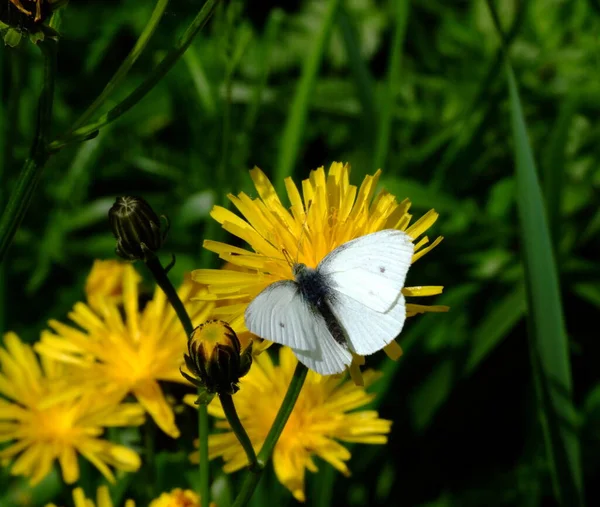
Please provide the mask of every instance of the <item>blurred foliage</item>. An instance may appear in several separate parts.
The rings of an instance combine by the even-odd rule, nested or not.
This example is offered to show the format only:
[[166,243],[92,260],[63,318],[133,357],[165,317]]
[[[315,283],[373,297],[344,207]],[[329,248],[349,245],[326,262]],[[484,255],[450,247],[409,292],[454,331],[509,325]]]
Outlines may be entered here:
[[[201,251],[203,238],[225,239],[208,214],[214,203],[225,205],[227,192],[253,192],[247,170],[257,164],[270,175],[282,176],[282,137],[295,106],[306,108],[296,127],[298,152],[291,162],[297,182],[311,169],[337,160],[351,162],[354,183],[376,170],[376,159],[384,170],[381,185],[400,198],[411,198],[415,217],[433,206],[441,215],[434,232],[445,236],[443,243],[410,270],[408,282],[446,286],[445,294],[434,302],[452,306],[450,314],[417,316],[408,323],[401,341],[406,353],[398,363],[375,357],[387,374],[380,386],[380,415],[395,422],[388,446],[354,449],[351,481],[319,463],[320,474],[309,474],[308,505],[389,505],[466,506],[551,505],[553,494],[536,404],[525,317],[527,309],[522,262],[523,239],[518,228],[510,106],[499,37],[485,2],[428,0],[408,2],[401,20],[397,1],[344,0],[339,3],[311,85],[305,78],[305,62],[321,32],[330,1],[298,0],[274,5],[235,1],[220,4],[213,17],[170,73],[134,108],[91,140],[67,147],[48,160],[31,206],[0,271],[0,329],[15,331],[32,343],[50,318],[64,319],[71,306],[83,297],[83,283],[94,258],[114,258],[114,241],[107,225],[107,211],[118,194],[142,195],[172,222],[166,248],[178,258],[171,274],[177,283],[189,269],[218,265],[214,256]],[[600,466],[600,345],[595,321],[600,307],[600,129],[594,122],[600,112],[600,7],[596,1],[501,0],[496,3],[504,30],[542,189],[558,267],[571,362],[587,504],[598,505],[600,492],[593,479]],[[62,14],[52,139],[65,132],[105,86],[142,31],[154,6],[137,0],[72,1]],[[1,138],[0,200],[3,208],[32,140],[41,75],[40,54],[32,44],[0,49]],[[197,13],[197,1],[170,2],[151,42],[102,112],[138,85]],[[194,486],[192,473],[181,464],[184,449],[157,436],[157,470],[143,471],[155,493],[174,486]],[[60,477],[52,475],[33,491],[2,469],[0,476],[1,505],[23,504],[27,494],[39,505],[60,491]],[[290,505],[295,502],[270,473],[264,477],[251,505]],[[219,507],[229,506],[239,477],[223,475],[218,463],[213,463],[213,492]],[[146,493],[143,485],[125,477],[111,490],[116,500]],[[95,471],[86,467],[82,486],[91,492],[100,479]],[[381,153],[377,137],[389,117],[389,143]],[[308,86],[304,107],[294,100],[300,86]],[[195,418],[191,410],[181,409],[180,420]],[[69,494],[62,488],[62,504],[69,504]],[[191,448],[192,433],[181,438]]]

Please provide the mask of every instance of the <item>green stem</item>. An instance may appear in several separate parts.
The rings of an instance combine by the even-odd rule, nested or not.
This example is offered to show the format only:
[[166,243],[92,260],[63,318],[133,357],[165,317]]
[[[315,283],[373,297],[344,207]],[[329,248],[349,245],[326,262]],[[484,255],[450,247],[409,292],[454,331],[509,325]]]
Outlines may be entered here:
[[65,137],[50,143],[49,148],[52,152],[58,151],[68,144],[88,139],[95,136],[98,130],[114,121],[134,106],[150,92],[159,81],[165,76],[184,53],[198,33],[203,27],[219,0],[208,0],[205,4],[181,38],[168,53],[152,73],[126,98],[94,122],[76,129]]
[[201,403],[198,407],[199,427],[199,463],[200,485],[200,496],[202,505],[210,505],[210,475],[208,451],[209,417],[208,416],[207,405]]
[[248,458],[249,466],[249,470],[255,470],[257,466],[257,457],[251,441],[240,420],[235,407],[232,396],[227,394],[219,394],[220,401],[226,417],[232,429],[243,448]]
[[177,292],[168,277],[157,256],[151,256],[145,261],[146,265],[151,272],[158,285],[161,287],[168,299],[183,327],[188,340],[194,329],[190,318]]
[[248,503],[258,484],[265,466],[272,454],[275,446],[292,412],[305,380],[308,370],[303,364],[298,363],[283,401],[271,428],[257,457],[257,466],[254,470],[250,470],[245,479],[242,488],[235,501],[232,507],[243,507]]
[[156,426],[152,420],[147,420],[144,426],[144,448],[145,446],[144,465],[147,482],[147,494],[149,498],[153,498],[156,494],[156,477],[155,470],[156,470],[154,462],[155,458],[155,454],[154,443],[156,440],[155,430]]
[[29,156],[22,169],[15,187],[12,191],[8,202],[0,220],[0,262],[1,262],[26,212],[43,168],[48,158],[48,153],[46,149],[48,135],[51,123],[56,72],[56,59],[57,43],[49,37],[37,44],[44,57],[43,81],[40,95],[35,136],[31,148]]
[[[157,283],[161,287],[174,310],[183,327],[188,340],[193,331],[193,325],[184,305],[167,275],[157,256],[150,256],[145,262]],[[210,503],[210,485],[208,454],[208,440],[209,426],[207,406],[203,404],[198,406],[199,424],[199,449],[200,457],[199,461],[200,485],[200,496],[204,506]]]
[[82,126],[104,103],[107,99],[126,76],[145,48],[156,29],[167,7],[169,0],[158,0],[150,18],[144,29],[133,48],[100,94],[72,126],[70,132]]

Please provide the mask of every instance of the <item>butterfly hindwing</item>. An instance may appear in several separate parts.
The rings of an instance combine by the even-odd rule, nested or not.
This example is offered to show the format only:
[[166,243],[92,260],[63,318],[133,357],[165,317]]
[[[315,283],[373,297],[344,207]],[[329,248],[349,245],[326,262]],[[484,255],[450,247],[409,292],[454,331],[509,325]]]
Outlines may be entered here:
[[289,281],[280,281],[270,285],[261,292],[250,304],[246,310],[245,317],[246,325],[250,332],[273,342],[288,346],[292,349],[299,360],[309,368],[323,375],[327,375],[341,372],[352,362],[352,355],[346,346],[336,342],[327,327],[325,320],[322,315],[314,311],[303,298],[296,283]]
[[406,275],[410,266],[414,248],[411,238],[405,232],[393,229],[388,229],[357,238],[342,245],[326,256],[317,267],[318,271],[326,277],[332,289],[353,299],[359,303],[377,312],[386,312],[397,304],[399,294],[404,285]]
[[390,309],[384,313],[378,312],[339,292],[329,304],[333,314],[343,329],[350,348],[356,353],[362,355],[369,355],[382,349],[397,337],[403,327],[406,315],[404,296],[400,292],[396,301]]
[[317,347],[312,350],[298,350],[292,349],[299,361],[309,368],[322,375],[329,375],[343,372],[352,362],[352,355],[346,346],[337,343],[327,329],[324,320],[321,318],[321,322],[315,330],[318,336]]

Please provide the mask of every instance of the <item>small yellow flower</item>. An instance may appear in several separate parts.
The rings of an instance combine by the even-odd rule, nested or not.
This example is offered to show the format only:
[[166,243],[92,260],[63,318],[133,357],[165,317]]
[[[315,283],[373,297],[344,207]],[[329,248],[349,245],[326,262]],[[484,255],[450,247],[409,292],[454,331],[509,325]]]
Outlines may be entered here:
[[[184,490],[177,488],[168,493],[164,493],[150,503],[149,507],[200,507],[201,505],[199,496],[194,492],[190,490]],[[215,504],[211,504],[211,506]]]
[[[253,251],[210,240],[204,240],[204,248],[218,254],[221,259],[243,269],[233,270],[216,270],[202,269],[192,272],[192,279],[206,286],[206,292],[199,296],[207,300],[230,300],[230,305],[219,305],[220,317],[229,322],[241,319],[249,302],[270,284],[282,280],[294,280],[294,275],[288,258],[313,268],[329,253],[339,246],[355,238],[374,232],[391,228],[405,231],[414,241],[413,264],[440,243],[441,236],[430,243],[427,236],[420,237],[437,220],[438,214],[432,209],[411,225],[410,202],[407,198],[398,204],[395,197],[383,190],[374,194],[381,171],[365,178],[360,188],[349,184],[350,167],[337,162],[332,164],[327,174],[323,167],[311,172],[309,178],[302,182],[302,196],[290,177],[284,181],[291,206],[289,210],[283,205],[270,181],[260,169],[256,168],[249,172],[260,198],[253,199],[244,193],[227,196],[244,218],[220,206],[215,206],[210,214],[225,230],[248,243]],[[413,286],[402,289],[403,296],[417,297],[441,294],[442,286]],[[407,318],[425,312],[447,312],[447,307],[406,303]],[[393,340],[384,350],[395,360],[401,355],[400,346]],[[356,382],[361,382],[358,366],[364,360],[356,356],[351,372]]]
[[[41,354],[72,365],[79,379],[79,385],[91,392],[112,393],[122,398],[132,393],[164,432],[175,438],[179,436],[174,414],[162,391],[159,381],[186,383],[180,372],[184,354],[187,349],[187,338],[181,324],[162,290],[157,287],[152,300],[141,310],[138,301],[138,276],[131,264],[124,268],[122,293],[123,297],[124,319],[117,303],[109,298],[98,298],[93,309],[87,304],[77,302],[69,316],[80,329],[52,320],[48,323],[56,334],[44,332],[41,342],[36,345],[36,350]],[[188,311],[193,322],[200,323],[208,319],[214,307],[212,303],[190,301],[190,297],[196,293],[197,287],[190,281],[185,281],[178,292]]]
[[[73,498],[74,507],[115,507],[110,497],[109,491],[106,486],[100,486],[97,490],[96,500],[95,504],[91,499],[86,498],[83,489],[78,487],[74,489],[72,494]],[[129,499],[124,502],[124,507],[135,507],[135,501]],[[46,507],[56,507],[55,504],[47,504]]]
[[106,427],[121,426],[136,426],[143,422],[143,409],[137,404],[119,404],[120,400],[114,397],[100,396],[82,386],[75,387],[75,395],[66,400],[62,398],[67,384],[72,385],[68,367],[50,358],[41,358],[41,365],[30,346],[22,343],[15,333],[7,333],[4,337],[5,349],[0,347],[0,392],[6,399],[0,399],[0,442],[14,442],[0,452],[0,460],[15,459],[10,473],[29,477],[32,485],[38,483],[51,471],[54,461],[58,460],[65,482],[73,483],[79,479],[78,453],[88,460],[111,482],[114,478],[109,466],[128,471],[136,471],[140,465],[140,458],[132,449],[99,438]]
[[[334,376],[323,377],[310,370],[293,411],[274,450],[273,463],[278,479],[300,501],[304,501],[305,470],[318,471],[313,457],[318,456],[347,476],[350,472],[345,463],[350,457],[350,451],[337,441],[375,444],[386,444],[392,421],[380,419],[376,411],[370,410],[350,412],[368,404],[375,397],[363,388]],[[254,364],[247,375],[240,380],[240,390],[235,396],[235,405],[241,421],[256,451],[260,450],[284,397],[298,361],[288,347],[280,347],[279,352],[279,365],[275,366],[267,353],[254,357]],[[209,458],[223,457],[225,463],[223,470],[228,473],[241,469],[248,464],[246,455],[232,431],[209,435]],[[220,419],[215,426],[226,431],[229,427],[220,404],[216,398],[208,407],[210,414]],[[378,376],[374,371],[365,371],[364,376],[367,384],[373,382]],[[185,401],[190,405],[194,400],[194,396],[186,396]],[[191,459],[197,461],[199,456],[196,452]]]

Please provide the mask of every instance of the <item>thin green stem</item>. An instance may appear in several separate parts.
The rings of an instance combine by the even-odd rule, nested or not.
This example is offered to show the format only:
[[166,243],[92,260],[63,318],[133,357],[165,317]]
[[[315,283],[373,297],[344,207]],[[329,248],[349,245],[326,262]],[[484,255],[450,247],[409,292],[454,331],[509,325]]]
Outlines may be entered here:
[[148,420],[144,426],[144,466],[147,482],[147,494],[149,498],[153,498],[156,494],[156,483],[155,466],[154,462],[155,458],[155,452],[154,443],[156,439],[155,423],[151,420]]
[[275,446],[292,412],[306,378],[308,370],[303,364],[298,363],[283,401],[271,428],[257,457],[257,467],[247,473],[242,488],[235,501],[232,507],[242,507],[247,505],[259,482],[265,466],[272,454]]
[[50,143],[49,148],[51,152],[58,151],[68,144],[85,140],[95,136],[100,128],[104,127],[117,119],[134,106],[150,92],[159,81],[165,76],[184,53],[208,20],[215,6],[220,0],[208,0],[202,8],[184,34],[149,76],[126,98],[94,122],[76,129],[65,137]]
[[80,127],[104,104],[107,99],[127,75],[129,71],[142,53],[156,29],[167,7],[169,0],[158,0],[150,18],[144,29],[133,48],[121,64],[118,69],[100,94],[71,127],[70,132]]
[[48,158],[48,153],[46,149],[48,136],[51,124],[56,72],[56,62],[57,42],[49,37],[38,43],[44,59],[44,64],[42,88],[40,94],[35,136],[31,148],[29,156],[22,169],[15,187],[12,191],[8,202],[0,220],[0,262],[1,262],[27,210],[42,170]]
[[168,277],[157,256],[151,256],[146,261],[146,265],[152,274],[157,283],[161,288],[167,297],[183,327],[188,340],[194,329],[190,318],[177,292]]
[[[161,287],[174,310],[184,329],[188,340],[193,331],[193,325],[184,305],[167,275],[157,256],[151,256],[145,262],[157,283]],[[210,483],[208,453],[208,441],[209,425],[208,414],[206,405],[202,404],[198,406],[199,426],[199,450],[200,456],[199,463],[200,485],[200,494],[203,504],[208,505],[210,501]]]
[[219,396],[223,410],[232,430],[235,434],[243,448],[248,458],[249,466],[249,470],[255,470],[257,466],[257,457],[251,441],[240,420],[235,407],[232,396],[227,394],[219,394]]
[[200,485],[200,496],[202,505],[210,505],[210,475],[208,451],[209,417],[208,416],[207,405],[203,404],[198,405],[199,431],[199,463]]

